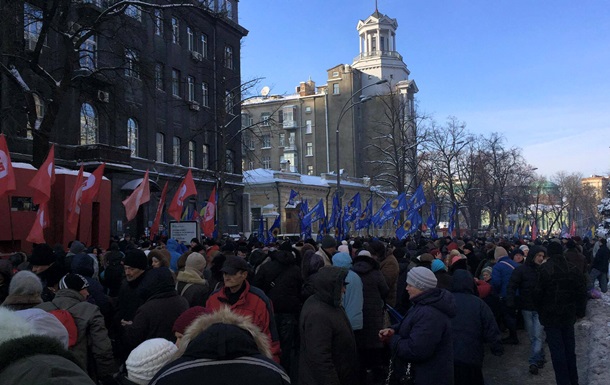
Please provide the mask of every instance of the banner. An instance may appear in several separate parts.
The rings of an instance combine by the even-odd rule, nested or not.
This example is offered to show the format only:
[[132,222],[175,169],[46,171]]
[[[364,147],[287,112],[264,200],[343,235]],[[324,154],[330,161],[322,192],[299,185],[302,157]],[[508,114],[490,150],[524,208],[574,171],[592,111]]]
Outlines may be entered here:
[[278,215],[271,226],[268,231],[268,236],[269,242],[275,242],[277,241],[277,237],[280,233],[281,232],[280,221],[280,216]]
[[149,170],[147,170],[141,183],[134,190],[131,195],[122,202],[125,207],[127,220],[128,222],[135,218],[137,214],[139,207],[150,200]]
[[409,205],[411,209],[415,209],[416,210],[423,206],[426,202],[426,200],[423,189],[422,185],[419,185],[414,194],[410,199],[409,201]]
[[49,200],[51,195],[51,187],[55,181],[54,145],[54,143],[50,149],[47,157],[45,161],[41,166],[34,177],[27,186],[34,188],[33,200],[34,204],[38,205]]
[[48,210],[47,201],[43,201],[39,206],[37,214],[35,220],[29,233],[27,237],[26,236],[26,241],[38,244],[42,243],[46,243],[44,237],[44,229],[47,228],[49,223],[48,218]]
[[192,175],[190,168],[175,194],[173,199],[168,210],[168,214],[176,220],[179,221],[184,208],[184,202],[188,197],[193,195],[197,195],[197,192]]
[[216,189],[215,185],[212,190],[205,209],[205,214],[203,217],[203,232],[206,237],[210,238],[214,238],[215,222],[216,206],[217,198]]
[[0,197],[7,193],[9,193],[16,190],[16,182],[15,175],[13,169],[7,144],[4,134],[0,134]]
[[83,204],[92,203],[99,191],[103,177],[105,167],[105,163],[103,163],[99,166],[98,166],[94,172],[90,174],[82,188],[82,195],[81,199]]
[[168,183],[167,181],[162,191],[161,197],[158,203],[157,209],[154,221],[152,226],[150,230],[150,237],[152,241],[157,234],[159,229],[161,217],[163,211],[163,207],[165,203],[167,191],[168,189]]
[[372,198],[370,198],[367,202],[366,206],[364,210],[360,215],[360,217],[355,222],[355,230],[359,230],[362,229],[367,228],[370,226],[372,214]]

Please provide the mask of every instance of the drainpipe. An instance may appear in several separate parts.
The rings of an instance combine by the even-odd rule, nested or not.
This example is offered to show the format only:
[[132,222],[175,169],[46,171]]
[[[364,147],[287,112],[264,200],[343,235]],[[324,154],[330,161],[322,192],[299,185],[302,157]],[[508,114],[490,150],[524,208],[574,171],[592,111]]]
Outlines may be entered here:
[[328,89],[329,88],[325,89],[325,115],[326,137],[326,155],[327,173],[330,173],[330,157],[329,153],[330,149],[329,138],[329,121],[328,100]]
[[282,231],[282,226],[284,221],[282,219],[282,214],[281,197],[279,185],[279,182],[276,181],[275,184],[277,192],[278,214],[279,212],[280,218],[280,233],[284,234],[284,231]]

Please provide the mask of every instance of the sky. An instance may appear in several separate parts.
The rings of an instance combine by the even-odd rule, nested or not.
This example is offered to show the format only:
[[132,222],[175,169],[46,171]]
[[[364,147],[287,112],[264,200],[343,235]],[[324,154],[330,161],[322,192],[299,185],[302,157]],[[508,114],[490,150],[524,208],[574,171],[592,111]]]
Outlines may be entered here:
[[[525,159],[539,174],[551,177],[559,172],[605,175],[610,174],[610,0],[378,0],[378,11],[398,21],[396,45],[419,89],[417,96],[419,109],[442,125],[450,115],[465,123],[470,132],[477,134],[501,133],[506,139],[506,146],[520,148]],[[250,32],[242,41],[242,81],[263,78],[256,87],[270,86],[272,94],[292,94],[301,81],[312,79],[319,85],[326,84],[327,69],[339,64],[351,64],[359,52],[357,24],[375,11],[375,0],[240,0],[239,5],[239,23]]]

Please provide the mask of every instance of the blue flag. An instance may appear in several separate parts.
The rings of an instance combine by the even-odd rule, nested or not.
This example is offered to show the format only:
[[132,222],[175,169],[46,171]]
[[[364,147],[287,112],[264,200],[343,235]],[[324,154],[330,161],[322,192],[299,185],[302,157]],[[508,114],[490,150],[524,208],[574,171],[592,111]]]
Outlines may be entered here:
[[390,206],[392,201],[388,198],[386,201],[380,208],[373,216],[371,220],[372,224],[380,228],[382,224],[383,224],[381,220],[386,210],[386,208]]
[[419,228],[422,223],[422,219],[417,209],[411,209],[408,214],[407,217],[402,226],[398,227],[396,231],[396,237],[400,240],[404,239],[409,235],[413,233]]
[[271,227],[269,228],[268,233],[268,238],[270,243],[275,241],[276,243],[278,234],[281,232],[280,223],[280,216],[278,215],[275,220]]
[[258,230],[257,239],[258,241],[264,244],[266,243],[264,225],[263,218],[262,214],[259,220],[259,226]]
[[359,217],[355,222],[355,230],[359,230],[364,228],[368,228],[370,226],[372,214],[372,198],[370,198],[367,202],[365,209],[362,212]]
[[455,228],[455,219],[457,212],[457,206],[454,202],[450,216],[449,226],[448,229],[449,235],[453,235],[452,234]]
[[330,232],[332,228],[337,229],[340,227],[340,220],[341,210],[339,204],[339,195],[334,193],[333,198],[332,209],[330,217],[327,224],[327,231]]
[[310,225],[306,226],[303,221],[305,215],[309,212],[307,199],[303,200],[300,207],[301,209],[299,213],[300,222],[301,230],[301,238],[303,239],[307,239],[311,238],[311,227]]
[[325,219],[325,213],[323,201],[321,198],[318,203],[312,208],[310,212],[305,215],[303,219],[303,224],[307,227],[311,226],[312,223],[317,221],[321,219]]
[[291,188],[289,199],[287,204],[293,206],[295,205],[295,198],[300,194]]
[[348,218],[346,218],[347,221],[352,222],[356,220],[360,215],[361,207],[361,201],[360,194],[359,192],[354,195],[354,196],[348,203]]
[[420,185],[416,190],[412,197],[409,200],[409,205],[411,209],[415,209],[416,210],[423,206],[426,202],[426,200],[423,189],[422,185]]
[[437,222],[435,216],[436,209],[436,205],[433,201],[430,208],[430,214],[426,222],[427,227],[430,229],[430,233],[432,238],[435,239],[437,238],[436,228],[437,226]]
[[408,205],[405,192],[403,192],[390,202],[390,205],[385,208],[383,215],[380,221],[382,224],[391,219],[395,214],[400,212],[406,210]]

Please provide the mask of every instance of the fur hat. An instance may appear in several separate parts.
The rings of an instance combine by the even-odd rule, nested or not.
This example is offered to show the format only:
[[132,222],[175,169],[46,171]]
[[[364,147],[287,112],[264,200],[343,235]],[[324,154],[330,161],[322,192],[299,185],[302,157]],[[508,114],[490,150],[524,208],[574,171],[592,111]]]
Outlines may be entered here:
[[147,257],[145,253],[141,250],[137,249],[131,249],[125,253],[125,256],[123,262],[124,265],[129,267],[136,268],[143,270],[147,270]]
[[431,268],[433,273],[434,273],[440,270],[447,270],[445,265],[441,260],[437,259],[435,259],[432,263]]
[[437,286],[437,279],[433,272],[429,269],[425,267],[414,267],[408,272],[406,280],[407,284],[415,287],[421,290],[426,290],[434,288]]
[[500,246],[496,246],[494,252],[494,259],[497,261],[503,257],[508,256],[506,249]]
[[32,255],[30,256],[29,261],[31,265],[38,266],[46,266],[50,265],[56,261],[56,256],[52,249],[50,245],[46,244],[37,244],[33,247],[32,251]]
[[144,385],[148,384],[158,371],[170,361],[178,350],[175,344],[163,338],[153,338],[143,342],[130,353],[125,363],[128,375],[127,378],[131,381],[137,384]]
[[336,240],[332,236],[328,235],[324,236],[321,242],[321,248],[324,249],[332,248],[337,246]]
[[30,324],[26,322],[13,311],[4,307],[0,307],[0,345],[8,340],[27,336],[33,334],[33,328]]
[[185,267],[189,267],[199,272],[203,272],[207,264],[205,257],[201,254],[196,252],[193,252],[188,256],[186,260]]

